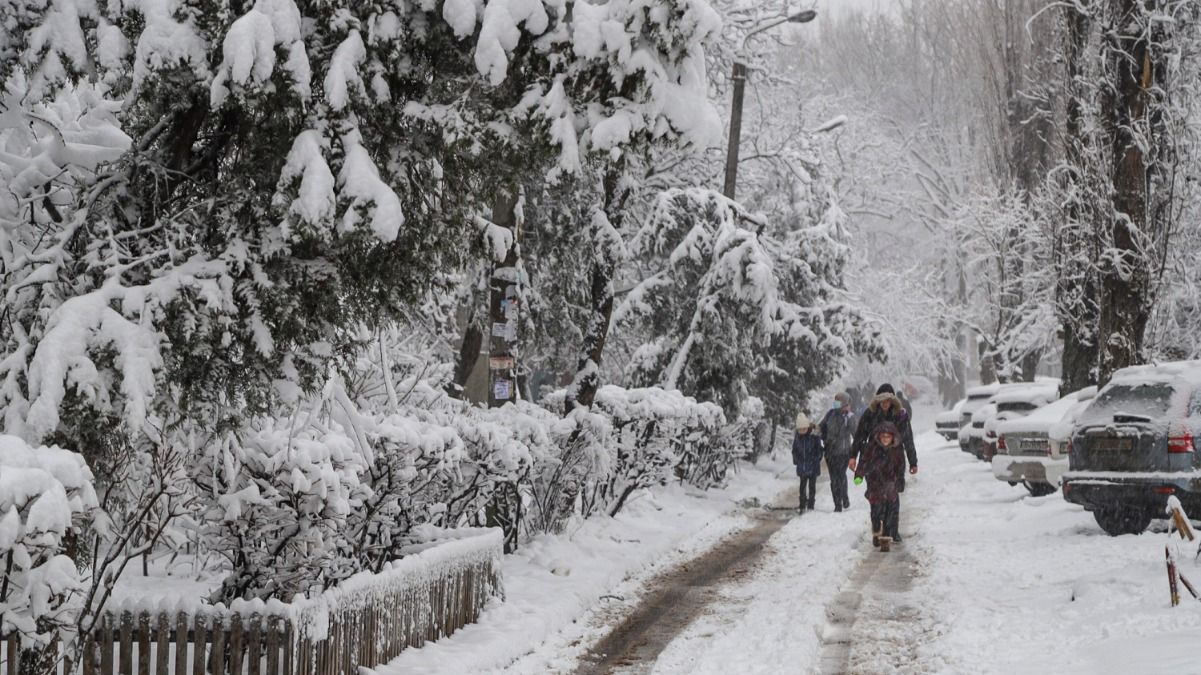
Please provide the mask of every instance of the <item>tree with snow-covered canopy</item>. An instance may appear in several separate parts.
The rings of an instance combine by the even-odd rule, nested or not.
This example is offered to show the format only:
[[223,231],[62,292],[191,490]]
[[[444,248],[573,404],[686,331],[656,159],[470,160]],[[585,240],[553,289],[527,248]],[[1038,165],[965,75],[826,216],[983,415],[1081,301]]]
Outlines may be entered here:
[[777,224],[747,213],[739,204],[709,190],[695,189],[665,191],[632,246],[654,271],[631,291],[619,310],[622,324],[645,324],[653,339],[635,352],[629,367],[633,381],[676,388],[736,411],[748,394],[762,398],[775,422],[786,420],[806,404],[807,394],[831,382],[845,366],[850,354],[872,349],[870,332],[860,314],[840,296],[842,256],[846,256],[837,207],[827,209],[820,221]]

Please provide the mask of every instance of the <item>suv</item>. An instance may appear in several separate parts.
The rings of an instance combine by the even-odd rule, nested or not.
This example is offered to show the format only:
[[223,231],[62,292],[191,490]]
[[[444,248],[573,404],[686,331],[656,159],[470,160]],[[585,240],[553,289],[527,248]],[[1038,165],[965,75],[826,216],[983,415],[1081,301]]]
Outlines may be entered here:
[[1034,496],[1044,496],[1057,491],[1062,476],[1068,469],[1067,448],[1071,425],[1096,394],[1097,387],[1089,387],[1072,393],[1021,418],[996,423],[997,442],[996,453],[991,461],[995,478],[1013,485],[1020,483]]
[[956,440],[960,426],[960,411],[967,399],[961,399],[950,409],[939,413],[935,419],[935,425],[937,433],[947,440]]
[[1077,419],[1071,435],[1069,472],[1063,478],[1063,497],[1093,513],[1098,525],[1109,535],[1143,532],[1152,518],[1164,518],[1167,498],[1175,494],[1187,511],[1201,512],[1201,463],[1195,450],[1201,430],[1201,361],[1188,361],[1120,369]]

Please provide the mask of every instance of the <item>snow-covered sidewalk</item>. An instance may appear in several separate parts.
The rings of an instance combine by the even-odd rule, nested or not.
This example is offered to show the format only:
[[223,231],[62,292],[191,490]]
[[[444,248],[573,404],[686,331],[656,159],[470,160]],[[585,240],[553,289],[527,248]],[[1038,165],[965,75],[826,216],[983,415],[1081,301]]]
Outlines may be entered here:
[[[1115,538],[1105,535],[1082,508],[1064,502],[1060,493],[1034,499],[1022,488],[995,480],[987,466],[931,433],[918,437],[921,473],[911,478],[902,500],[904,542],[889,553],[876,553],[867,542],[866,509],[859,489],[852,499],[858,510],[847,514],[815,513],[792,521],[768,545],[774,550],[748,582],[727,592],[730,601],[717,605],[664,651],[652,672],[665,674],[815,672],[896,673],[1163,673],[1200,672],[1201,604],[1184,594],[1180,607],[1170,608],[1163,557],[1167,535],[1162,532]],[[832,670],[822,660],[820,636],[835,633],[829,619],[840,610],[833,598],[849,593],[860,599],[850,626],[851,643],[843,667]],[[1192,579],[1201,581],[1201,565],[1192,559],[1193,543],[1181,569]]]
[[[504,602],[493,602],[478,622],[447,638],[406,652],[386,666],[375,669],[381,675],[493,672],[511,665],[519,672],[544,672],[562,667],[570,669],[586,644],[605,633],[606,624],[591,620],[604,609],[610,594],[630,604],[639,593],[642,581],[662,570],[698,554],[726,536],[752,525],[752,520],[738,503],[749,498],[765,502],[794,484],[792,465],[764,460],[757,466],[742,464],[727,489],[702,492],[675,484],[639,494],[616,518],[596,517],[564,535],[540,537],[503,560]],[[512,665],[524,655],[526,663],[539,662],[541,666]]]
[[[867,505],[854,487],[851,512],[833,514],[824,477],[819,486],[818,511],[792,520],[767,541],[765,553],[748,574],[722,588],[705,612],[667,645],[654,664],[640,664],[638,670],[665,674],[819,672],[829,670],[839,631],[829,620],[849,594],[860,600],[850,621],[851,646],[838,655],[848,671],[867,673],[1120,673],[1197,672],[1197,647],[1201,632],[1201,604],[1184,595],[1181,606],[1169,608],[1163,550],[1168,536],[1161,530],[1140,536],[1107,537],[1081,508],[1065,503],[1059,493],[1039,498],[994,479],[988,467],[930,432],[918,437],[922,472],[910,480],[903,498],[902,544],[890,554],[876,553],[868,542]],[[407,653],[383,671],[390,674],[448,672],[566,673],[576,669],[580,658],[622,616],[601,596],[611,592],[614,604],[627,608],[653,574],[699,553],[748,521],[732,503],[751,493],[762,498],[791,486],[791,467],[777,465],[766,471],[752,468],[737,479],[732,491],[695,496],[674,488],[642,501],[617,520],[591,522],[571,537],[545,538],[505,561],[508,601],[494,605],[481,622],[450,639]],[[1185,574],[1201,582],[1201,566],[1191,555],[1181,556]]]
[[[1201,672],[1201,604],[1185,594],[1180,607],[1170,608],[1163,550],[1169,537],[1161,531],[1113,538],[1104,534],[1089,513],[1064,501],[1060,493],[1034,499],[1020,486],[1012,487],[993,478],[987,466],[948,444],[938,444],[927,435],[922,460],[924,481],[914,500],[924,510],[918,536],[906,542],[921,569],[906,600],[919,614],[910,638],[915,649],[913,672],[998,673],[1160,673]],[[1182,571],[1193,580],[1201,580],[1201,565],[1193,560],[1194,542],[1182,560]]]

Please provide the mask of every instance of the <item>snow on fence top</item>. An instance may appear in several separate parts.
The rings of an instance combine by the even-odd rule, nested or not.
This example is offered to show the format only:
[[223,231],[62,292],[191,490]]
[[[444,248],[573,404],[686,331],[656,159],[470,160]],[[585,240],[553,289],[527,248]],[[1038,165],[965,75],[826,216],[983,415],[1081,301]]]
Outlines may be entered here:
[[471,528],[445,529],[426,526],[417,531],[426,541],[408,548],[404,558],[385,564],[380,573],[361,572],[348,578],[337,586],[311,598],[298,596],[288,603],[277,600],[235,600],[228,606],[221,603],[210,605],[201,603],[198,597],[174,597],[143,602],[136,596],[125,597],[118,602],[110,602],[106,610],[110,614],[149,612],[176,615],[223,617],[236,615],[245,620],[255,615],[282,618],[297,626],[298,637],[314,641],[325,639],[332,615],[344,610],[361,610],[390,598],[409,595],[419,602],[417,590],[423,589],[441,577],[453,576],[467,569],[491,563],[493,578],[476,580],[479,585],[491,585],[481,597],[486,597],[499,588],[498,572],[503,551],[503,532],[498,528]]
[[[494,571],[499,570],[503,549],[503,531],[498,528],[473,528],[469,536],[457,531],[454,539],[448,539],[391,563],[387,563],[381,573],[361,572],[352,576],[337,586],[313,598],[293,602],[296,624],[302,638],[315,641],[326,638],[331,616],[339,611],[364,609],[370,606],[385,604],[396,597],[408,595],[416,601],[422,601],[410,591],[430,585],[440,576],[453,575],[471,567],[483,565],[490,562]],[[474,579],[477,585],[499,584],[499,579],[481,579]]]

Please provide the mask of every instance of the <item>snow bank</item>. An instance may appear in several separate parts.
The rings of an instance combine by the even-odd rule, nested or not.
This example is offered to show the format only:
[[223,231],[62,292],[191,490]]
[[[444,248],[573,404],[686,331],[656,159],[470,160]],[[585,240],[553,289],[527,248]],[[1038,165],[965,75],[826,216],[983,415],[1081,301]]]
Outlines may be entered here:
[[641,582],[659,571],[706,548],[730,532],[750,525],[749,517],[735,511],[735,503],[750,496],[766,500],[792,484],[791,467],[763,461],[757,466],[744,468],[724,491],[699,493],[682,485],[671,485],[645,493],[615,518],[590,518],[564,534],[539,536],[501,562],[505,583],[505,599],[488,607],[478,622],[445,639],[405,651],[391,663],[376,670],[381,675],[491,672],[538,648],[531,658],[538,665],[516,665],[516,672],[548,672],[541,659],[564,652],[579,653],[582,639],[604,630],[603,615],[611,593],[630,601],[642,591]]
[[[1021,489],[994,480],[987,468],[950,446],[919,441],[922,463],[921,483],[934,480],[936,488],[928,491],[919,483],[905,493],[908,511],[921,511],[920,534],[905,539],[921,565],[911,591],[902,599],[914,616],[903,652],[912,656],[903,666],[904,672],[1094,674],[1193,672],[1197,666],[1196,636],[1201,635],[1201,605],[1188,599],[1181,606],[1170,608],[1164,565],[1165,534],[1107,537],[1083,508],[1065,502],[1060,494],[1034,498]],[[1185,558],[1180,570],[1194,582],[1201,578],[1201,562]],[[895,672],[898,663],[864,661],[863,672]]]

